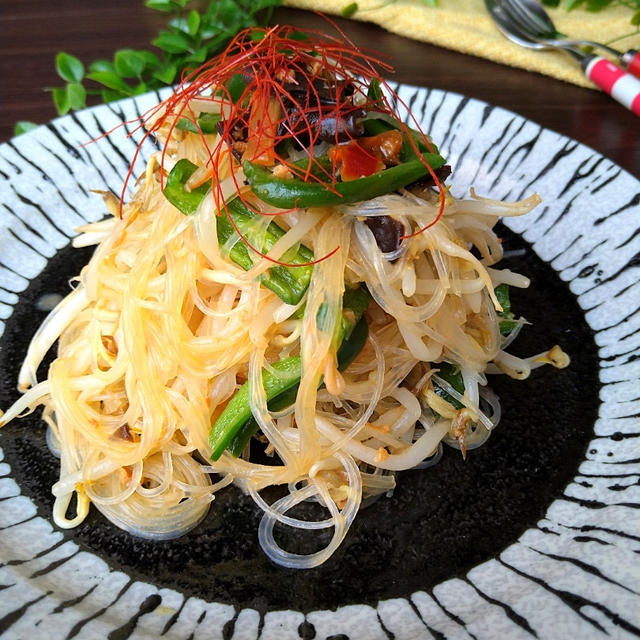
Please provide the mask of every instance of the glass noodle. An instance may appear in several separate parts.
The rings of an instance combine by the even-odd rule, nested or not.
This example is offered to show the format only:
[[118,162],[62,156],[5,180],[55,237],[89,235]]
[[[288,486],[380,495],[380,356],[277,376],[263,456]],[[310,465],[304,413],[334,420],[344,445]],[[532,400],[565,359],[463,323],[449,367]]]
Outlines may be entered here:
[[[164,147],[150,161],[133,198],[122,205],[106,196],[110,218],[82,228],[75,245],[96,245],[95,253],[78,277],[74,290],[53,310],[33,338],[18,378],[24,395],[0,417],[0,426],[41,404],[60,463],[60,478],[53,487],[55,525],[65,528],[78,526],[92,504],[117,526],[142,537],[164,539],[183,535],[204,519],[218,491],[232,483],[251,496],[264,515],[258,533],[263,550],[276,564],[307,569],[326,561],[342,542],[363,501],[393,491],[396,472],[439,460],[442,441],[466,451],[484,442],[500,418],[499,401],[486,386],[488,371],[523,377],[544,361],[563,367],[569,361],[559,348],[524,360],[506,353],[496,286],[505,283],[518,288],[529,285],[526,277],[496,268],[503,251],[493,228],[500,217],[525,215],[540,202],[536,194],[512,204],[471,195],[460,200],[429,186],[409,185],[360,202],[292,208],[269,205],[254,194],[222,131],[193,133],[174,126],[183,114],[216,111],[211,90],[159,109],[147,123]],[[248,404],[258,429],[252,444],[238,457],[226,450],[213,461],[210,431],[240,387],[248,383]],[[369,336],[351,364],[338,370],[336,338],[344,318],[343,295],[364,286],[373,299],[364,314]],[[304,297],[293,305],[263,284],[275,261],[286,264],[302,245],[316,257]],[[186,191],[213,177],[215,188],[204,194],[193,214],[185,215],[163,193],[169,174],[181,159],[200,167]],[[278,376],[277,363],[300,356],[302,374],[290,405],[272,408],[263,380],[266,371]],[[282,549],[276,539],[280,527],[292,527],[305,536],[330,529],[328,545],[308,555]],[[223,242],[217,241],[227,206],[240,200],[258,215]],[[390,216],[405,233],[392,253],[381,248],[367,220]],[[258,247],[274,220],[283,232],[266,252],[247,251],[252,263],[245,269],[229,257],[245,240]],[[57,353],[44,382],[36,380],[38,365],[57,340]],[[311,521],[297,506],[311,501],[322,515]],[[263,489],[280,485],[282,496],[270,504]],[[461,375],[462,387],[452,383],[443,366]],[[212,177],[212,149],[218,150],[216,170]]]

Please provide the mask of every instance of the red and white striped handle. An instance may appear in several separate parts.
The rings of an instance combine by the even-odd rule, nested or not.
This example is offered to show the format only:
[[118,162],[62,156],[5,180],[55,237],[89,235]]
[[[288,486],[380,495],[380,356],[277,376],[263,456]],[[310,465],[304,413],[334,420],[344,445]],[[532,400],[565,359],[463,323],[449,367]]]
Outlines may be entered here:
[[622,54],[621,61],[626,70],[635,76],[640,78],[640,51],[631,49]]
[[640,116],[640,80],[608,60],[598,55],[584,59],[584,71],[588,78],[607,93],[634,113]]

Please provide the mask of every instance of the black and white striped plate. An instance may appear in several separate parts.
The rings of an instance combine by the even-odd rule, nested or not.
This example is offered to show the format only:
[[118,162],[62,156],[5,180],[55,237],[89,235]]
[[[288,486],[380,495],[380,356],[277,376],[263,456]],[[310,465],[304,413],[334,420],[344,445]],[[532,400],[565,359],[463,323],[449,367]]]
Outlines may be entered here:
[[[258,515],[251,502],[233,490],[214,501],[211,517],[185,538],[165,544],[134,540],[93,513],[77,531],[61,532],[51,523],[49,489],[57,471],[37,416],[14,422],[0,432],[0,630],[3,638],[175,638],[352,638],[628,638],[640,636],[640,182],[595,151],[504,110],[451,93],[401,85],[398,93],[453,166],[452,192],[464,196],[472,184],[481,195],[514,200],[537,190],[544,204],[526,217],[508,220],[503,231],[511,265],[533,277],[533,288],[513,303],[535,325],[524,330],[523,351],[558,342],[572,354],[572,366],[564,371],[540,370],[526,382],[496,381],[505,416],[492,438],[465,462],[451,452],[434,469],[400,475],[397,492],[360,513],[343,547],[323,568],[298,573],[273,567],[263,556],[255,539]],[[154,94],[66,116],[0,147],[0,407],[15,397],[15,375],[28,340],[42,317],[42,294],[62,292],[87,256],[67,248],[77,226],[105,215],[101,199],[92,189],[119,192],[141,134],[128,124],[101,138],[121,122],[134,120],[160,98]],[[138,175],[154,147],[147,143],[135,168]]]

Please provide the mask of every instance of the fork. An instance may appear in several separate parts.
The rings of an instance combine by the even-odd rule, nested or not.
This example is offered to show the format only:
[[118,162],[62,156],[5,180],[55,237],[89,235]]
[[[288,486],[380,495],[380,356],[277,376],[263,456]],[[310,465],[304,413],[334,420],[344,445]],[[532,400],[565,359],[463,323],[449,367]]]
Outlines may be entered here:
[[640,52],[633,49],[623,52],[609,45],[589,40],[568,39],[556,29],[552,19],[537,0],[502,0],[502,5],[504,9],[526,36],[537,42],[545,42],[553,46],[587,46],[606,51],[617,59],[624,68],[637,77],[640,77]]
[[591,54],[587,54],[578,47],[564,42],[553,45],[546,41],[535,41],[517,24],[506,10],[503,4],[504,0],[485,0],[486,7],[499,30],[509,39],[519,45],[536,50],[547,49],[558,49],[566,51],[574,57],[580,64],[587,77],[608,94],[635,114],[640,116],[640,80],[605,58]]

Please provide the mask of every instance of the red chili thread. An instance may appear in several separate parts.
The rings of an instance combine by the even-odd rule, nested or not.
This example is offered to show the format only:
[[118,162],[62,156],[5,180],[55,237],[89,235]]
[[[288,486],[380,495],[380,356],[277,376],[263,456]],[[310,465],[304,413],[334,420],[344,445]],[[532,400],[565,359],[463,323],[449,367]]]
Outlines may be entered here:
[[[253,160],[274,148],[274,161],[287,167],[294,176],[307,182],[313,182],[335,193],[335,161],[331,173],[314,162],[314,146],[318,143],[322,123],[332,117],[335,123],[334,142],[338,144],[340,123],[358,110],[382,112],[400,120],[392,101],[405,109],[431,152],[433,147],[406,105],[382,77],[381,71],[392,73],[392,68],[375,55],[357,47],[331,20],[325,18],[340,35],[341,39],[312,30],[304,31],[285,26],[246,29],[235,36],[225,51],[193,70],[182,74],[181,83],[171,96],[145,114],[137,127],[146,126],[147,130],[135,154],[123,186],[121,205],[142,143],[151,135],[158,132],[169,120],[169,137],[185,111],[197,127],[197,116],[190,104],[192,98],[220,103],[223,111],[219,127],[221,141],[213,149],[209,148],[205,134],[200,130],[199,134],[207,152],[212,170],[212,190],[216,207],[227,215],[243,242],[258,255],[282,266],[304,266],[287,264],[270,258],[255,247],[238,230],[225,205],[220,187],[215,179],[224,151],[234,143],[233,131],[252,128],[248,135],[255,137]],[[308,164],[306,170],[296,166],[277,151],[278,145],[285,140],[294,141],[308,154]],[[367,99],[360,105],[354,105],[351,97],[356,91],[366,95],[366,88],[375,78],[386,91],[381,102]],[[446,192],[432,168],[422,159],[440,194],[440,209],[434,221],[406,238],[415,236],[437,223],[444,211]],[[240,99],[232,103],[226,84],[234,75],[242,75],[246,86]],[[267,107],[273,97],[280,107],[281,117],[275,123]],[[402,123],[402,129],[417,156],[423,158],[406,124]],[[247,103],[262,105],[262,110],[253,119]],[[285,212],[266,214],[255,209],[240,195],[245,205],[259,215],[280,215]],[[306,264],[315,264],[333,255],[337,248],[325,256]],[[161,156],[161,168],[167,152],[166,144]],[[345,135],[350,141],[354,139],[345,126]],[[302,34],[302,38],[291,39],[294,33]],[[325,100],[320,92],[329,92]],[[165,177],[161,172],[161,188]],[[235,183],[237,174],[231,172]]]

